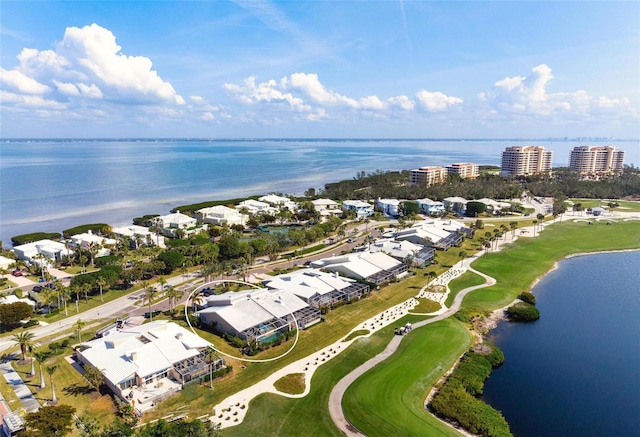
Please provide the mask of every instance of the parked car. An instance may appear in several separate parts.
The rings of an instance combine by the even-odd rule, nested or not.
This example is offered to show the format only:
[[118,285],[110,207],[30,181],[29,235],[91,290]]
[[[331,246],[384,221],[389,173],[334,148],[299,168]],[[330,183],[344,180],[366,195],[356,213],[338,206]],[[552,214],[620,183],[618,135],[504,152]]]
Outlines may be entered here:
[[42,291],[43,287],[44,286],[38,285],[37,285],[32,288],[32,291],[37,293],[38,292]]
[[22,271],[18,270],[13,270],[11,274],[15,277],[19,277],[24,275],[23,274]]

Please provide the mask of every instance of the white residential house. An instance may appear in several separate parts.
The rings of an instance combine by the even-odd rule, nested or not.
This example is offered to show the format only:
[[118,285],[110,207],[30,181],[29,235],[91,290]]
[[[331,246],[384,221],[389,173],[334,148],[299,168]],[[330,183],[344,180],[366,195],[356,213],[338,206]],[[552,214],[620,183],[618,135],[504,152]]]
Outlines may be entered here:
[[335,272],[350,278],[363,280],[377,285],[394,279],[400,276],[407,271],[407,265],[381,252],[376,253],[366,252],[357,252],[323,259],[311,262],[313,267],[320,268],[326,271]]
[[227,333],[245,340],[254,340],[260,343],[271,341],[286,332],[295,329],[303,329],[320,321],[321,317],[319,310],[310,306],[304,301],[287,290],[270,290],[261,288],[210,296],[206,299],[207,303],[205,308],[196,313],[203,323],[215,326],[216,331]]
[[72,247],[77,248],[79,247],[85,250],[89,250],[92,246],[99,247],[96,257],[106,256],[110,254],[111,252],[110,248],[104,246],[115,246],[117,242],[115,239],[105,237],[93,234],[91,230],[87,231],[89,232],[74,235],[70,237]]
[[177,210],[176,213],[172,213],[167,215],[157,217],[158,223],[161,223],[161,225],[165,234],[171,236],[175,236],[175,232],[178,228],[184,230],[187,234],[192,233],[197,225],[197,220],[194,218],[181,213]]
[[270,289],[289,291],[310,305],[317,308],[324,306],[330,306],[338,302],[345,301],[349,301],[360,298],[369,292],[369,288],[366,284],[362,284],[352,279],[340,276],[334,273],[324,272],[320,270],[311,268],[306,268],[293,271],[293,272],[276,276],[263,281],[263,285]]
[[462,222],[451,220],[426,220],[415,224],[409,228],[398,231],[394,237],[398,240],[406,240],[418,244],[425,244],[429,243],[434,247],[443,249],[447,249],[458,244],[462,241],[463,235],[472,236],[473,232],[470,228],[466,228]]
[[374,209],[373,205],[363,201],[359,200],[346,200],[342,202],[342,210],[347,211],[355,211],[357,219],[362,219],[373,215]]
[[453,211],[461,215],[464,215],[466,211],[466,205],[468,201],[462,197],[458,197],[454,196],[455,197],[448,197],[443,199],[443,203],[444,207],[447,211]]
[[487,207],[487,212],[494,213],[503,209],[504,208],[510,208],[511,204],[506,202],[502,202],[487,198],[483,198],[474,201],[482,203]]
[[203,223],[221,225],[225,224],[230,225],[240,225],[244,226],[249,218],[248,215],[241,213],[236,209],[221,205],[211,207],[203,208],[197,211],[202,218]]
[[126,237],[130,238],[137,248],[138,244],[150,246],[156,245],[161,248],[165,248],[164,240],[164,236],[153,232],[149,228],[137,225],[126,225],[128,226],[112,227],[112,233],[119,238]]
[[14,262],[15,264],[15,259],[10,258],[2,256],[0,256],[0,269],[7,269],[7,271]]
[[56,261],[60,261],[64,255],[72,256],[74,252],[71,248],[65,247],[65,244],[47,239],[46,239],[13,247],[14,254],[16,254],[17,258],[25,261],[30,264],[34,263],[41,265],[46,262],[38,256],[40,254],[50,260],[46,263],[46,267],[53,267]]
[[12,294],[0,297],[0,305],[5,304],[11,304],[19,302],[25,303],[29,305],[30,305],[34,310],[36,306],[36,302],[28,298],[19,298],[16,296]]
[[298,207],[296,203],[290,199],[286,197],[273,194],[270,194],[265,196],[258,198],[258,201],[265,202],[272,205],[276,206],[278,208],[285,208],[293,212],[297,211]]
[[224,366],[224,360],[218,359],[212,364],[213,368],[205,361],[205,352],[212,344],[190,331],[172,322],[161,320],[137,326],[110,330],[105,332],[102,337],[83,343],[76,349],[76,357],[82,365],[91,364],[102,372],[105,384],[119,397],[132,404],[137,411],[144,412],[168,395],[181,389],[189,382],[196,381],[213,370],[218,370]]
[[373,253],[378,252],[382,252],[398,260],[403,262],[407,259],[411,259],[413,265],[425,266],[429,264],[433,261],[435,250],[422,244],[418,244],[407,240],[396,240],[392,238],[383,238],[377,240],[372,244],[368,246],[368,250]]
[[339,206],[338,203],[330,199],[317,199],[310,202],[314,205],[315,210],[323,217],[330,217],[336,215],[341,215],[342,211]]
[[398,217],[401,212],[401,205],[402,201],[397,199],[380,199],[380,198],[376,200],[376,206],[385,216],[390,217]]
[[430,216],[440,216],[444,214],[445,210],[443,202],[437,201],[432,200],[428,198],[424,198],[422,199],[418,199],[417,202],[421,210],[426,214]]
[[247,199],[239,203],[238,209],[246,208],[249,214],[257,215],[262,214],[268,214],[273,215],[277,213],[278,209],[272,206],[268,203],[255,200],[251,199]]

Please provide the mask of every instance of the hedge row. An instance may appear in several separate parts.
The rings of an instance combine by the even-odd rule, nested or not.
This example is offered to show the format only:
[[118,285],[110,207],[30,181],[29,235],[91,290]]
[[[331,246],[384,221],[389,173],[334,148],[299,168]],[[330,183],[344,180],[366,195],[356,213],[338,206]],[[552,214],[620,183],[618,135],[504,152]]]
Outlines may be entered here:
[[256,200],[263,195],[256,195],[251,197],[243,198],[238,198],[223,200],[219,200],[209,201],[192,204],[184,205],[176,207],[171,210],[172,213],[179,211],[182,213],[194,212],[200,209],[210,207],[221,205],[227,206],[228,205],[236,205],[245,200],[251,199]]
[[36,232],[34,233],[25,234],[12,237],[11,239],[13,246],[17,246],[21,245],[44,239],[48,239],[57,241],[61,239],[61,233],[56,233]]
[[107,224],[103,223],[96,223],[92,224],[86,224],[67,229],[63,231],[63,235],[66,239],[72,236],[90,231],[95,234],[102,234],[106,233],[111,227]]

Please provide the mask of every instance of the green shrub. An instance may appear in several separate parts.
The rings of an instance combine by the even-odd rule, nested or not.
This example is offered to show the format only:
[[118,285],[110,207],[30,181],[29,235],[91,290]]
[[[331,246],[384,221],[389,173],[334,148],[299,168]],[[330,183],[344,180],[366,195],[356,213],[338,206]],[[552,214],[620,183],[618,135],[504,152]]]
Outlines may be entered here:
[[96,267],[103,267],[107,265],[121,265],[123,260],[123,256],[109,255],[108,256],[104,256],[96,258],[94,263]]
[[61,236],[60,233],[35,232],[35,233],[24,234],[12,237],[11,239],[13,246],[16,246],[40,240],[46,239],[50,239],[56,241],[60,240]]
[[104,234],[110,230],[110,225],[103,223],[97,223],[93,224],[86,224],[67,229],[63,231],[63,235],[66,239],[74,235],[84,233],[90,231],[95,234]]
[[525,302],[521,302],[512,306],[507,309],[507,313],[510,320],[515,321],[531,321],[539,319],[540,313],[538,309],[533,305],[529,304]]
[[534,305],[536,304],[536,297],[530,292],[523,292],[517,297],[520,299],[525,302],[529,304]]

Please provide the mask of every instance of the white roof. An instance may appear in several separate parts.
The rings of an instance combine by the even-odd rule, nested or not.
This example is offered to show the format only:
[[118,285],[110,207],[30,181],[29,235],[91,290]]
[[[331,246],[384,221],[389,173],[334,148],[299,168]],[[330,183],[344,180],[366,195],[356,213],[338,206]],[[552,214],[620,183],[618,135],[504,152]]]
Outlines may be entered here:
[[348,276],[354,276],[357,278],[364,279],[384,270],[386,270],[401,264],[399,261],[381,252],[376,253],[364,252],[359,252],[322,259],[312,263],[312,265],[324,268],[326,270],[343,273]]
[[404,259],[404,258],[422,250],[424,246],[407,241],[400,241],[393,239],[377,239],[373,245],[371,245],[369,250],[372,252],[382,252],[387,253],[396,258]]
[[134,327],[111,332],[101,338],[84,343],[88,348],[80,352],[85,359],[103,372],[106,378],[110,380],[113,384],[117,384],[135,374],[143,378],[171,367],[176,363],[199,354],[201,349],[212,346],[209,342],[176,324],[165,320],[160,320]]
[[215,313],[224,320],[238,332],[241,332],[252,327],[265,323],[276,317],[282,318],[293,312],[309,306],[305,302],[286,290],[255,289],[236,292],[230,292],[219,295],[215,295],[207,298],[208,307],[198,312],[198,314],[206,314]]
[[334,201],[330,199],[322,198],[321,199],[317,199],[311,201],[314,206],[319,207],[338,206],[337,202]]
[[294,272],[277,276],[264,281],[264,285],[270,289],[285,290],[290,292],[305,299],[309,299],[315,295],[323,295],[331,292],[335,290],[341,290],[351,285],[352,280],[329,273],[323,272],[319,270],[311,268],[295,270]]
[[424,199],[419,199],[416,201],[420,204],[429,205],[443,205],[443,203],[439,201],[435,201],[431,199],[427,198],[422,198]]
[[167,215],[158,217],[163,222],[164,226],[168,226],[172,224],[178,225],[182,225],[189,224],[197,222],[197,220],[191,217],[186,215],[179,212],[175,212],[177,213],[172,213]]
[[384,204],[388,205],[399,206],[402,201],[397,199],[379,199],[377,200],[378,204]]
[[268,195],[258,198],[259,201],[272,203],[275,204],[282,204],[291,202],[292,201],[288,198],[283,196],[279,196],[274,194],[270,194]]
[[461,197],[457,197],[456,196],[452,197],[447,197],[442,200],[450,203],[459,203],[466,204],[467,202],[467,200]]
[[117,227],[112,228],[112,232],[118,235],[122,235],[131,237],[136,235],[143,236],[147,236],[153,233],[146,227],[141,226],[137,225],[127,225],[129,226]]
[[359,207],[372,207],[372,205],[366,202],[359,200],[344,200],[341,204],[346,205],[358,208]]
[[90,244],[98,244],[103,245],[116,244],[116,240],[109,238],[93,234],[92,232],[86,232],[88,233],[83,233],[71,236],[70,239],[79,244],[85,243]]
[[39,253],[50,254],[60,253],[69,254],[73,253],[73,250],[67,249],[63,243],[62,243],[47,239],[43,239],[38,241],[17,246],[14,247],[14,251],[17,251],[23,253],[25,257],[32,258]]
[[198,210],[197,212],[205,215],[210,214],[216,214],[224,216],[229,215],[236,214],[240,213],[236,210],[223,205],[215,205],[217,206],[203,208]]
[[11,304],[19,302],[26,303],[31,306],[35,308],[36,303],[30,299],[28,298],[19,298],[12,294],[11,295],[7,295],[2,297],[0,297],[0,304]]
[[1,256],[0,257],[0,267],[5,268],[9,268],[7,267],[15,262],[15,260],[7,257]]

